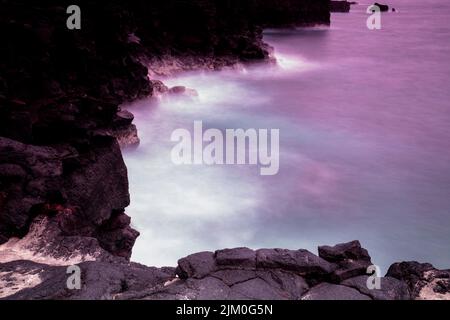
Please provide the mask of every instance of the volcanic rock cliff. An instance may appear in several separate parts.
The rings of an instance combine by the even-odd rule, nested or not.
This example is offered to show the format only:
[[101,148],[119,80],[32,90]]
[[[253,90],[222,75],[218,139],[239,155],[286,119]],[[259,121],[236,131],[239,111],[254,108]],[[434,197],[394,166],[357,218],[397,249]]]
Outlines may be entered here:
[[[128,143],[138,143],[136,128],[132,125],[133,115],[118,108],[121,103],[157,93],[163,85],[149,79],[149,74],[172,72],[192,68],[219,68],[239,62],[269,59],[269,48],[262,40],[262,26],[279,24],[285,20],[290,24],[329,23],[327,1],[297,0],[280,1],[276,20],[266,20],[275,6],[275,1],[264,1],[261,7],[258,1],[190,1],[171,0],[167,1],[80,1],[81,17],[81,30],[69,30],[66,26],[68,1],[46,0],[33,4],[27,2],[1,0],[0,31],[2,41],[0,67],[0,244],[12,238],[22,238],[20,251],[29,246],[23,239],[38,221],[43,234],[40,238],[39,252],[43,256],[60,254],[50,245],[70,236],[79,253],[97,251],[87,246],[84,238],[88,238],[91,244],[121,257],[129,258],[134,241],[139,234],[129,227],[129,220],[123,209],[129,205],[127,174],[119,147]],[[167,63],[179,62],[175,67],[167,68]],[[42,226],[51,223],[52,228]]]

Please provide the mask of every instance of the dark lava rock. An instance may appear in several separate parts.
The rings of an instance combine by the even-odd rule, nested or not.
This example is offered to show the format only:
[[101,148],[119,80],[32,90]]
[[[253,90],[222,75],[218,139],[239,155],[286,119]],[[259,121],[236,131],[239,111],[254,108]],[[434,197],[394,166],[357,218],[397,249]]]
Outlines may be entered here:
[[181,279],[190,278],[202,278],[216,270],[216,263],[213,252],[200,252],[188,256],[179,260],[178,263],[177,274]]
[[[135,240],[138,234],[129,227],[130,222],[123,210],[129,203],[128,185],[126,170],[117,141],[109,137],[92,141],[88,152],[82,153],[70,146],[47,147],[24,144],[14,140],[0,137],[0,163],[8,168],[15,167],[18,173],[13,177],[5,177],[0,185],[1,191],[4,196],[1,206],[0,219],[0,233],[5,240],[13,236],[23,237],[28,231],[35,218],[39,216],[46,216],[56,221],[61,232],[67,236],[75,236],[96,237],[103,248],[122,257],[129,257]],[[36,241],[41,238],[36,233]]]
[[376,2],[375,4],[374,2],[374,5],[379,7],[381,12],[385,12],[389,11],[389,6],[387,5],[381,4]]
[[357,240],[346,243],[338,244],[332,247],[330,246],[319,246],[318,251],[320,257],[330,262],[339,262],[343,260],[355,260],[371,262],[371,259],[366,249],[362,248],[360,242]]
[[347,1],[330,1],[330,12],[349,12],[351,7],[351,3]]
[[362,248],[359,241],[351,241],[351,242],[335,245],[334,247],[326,246],[321,246],[318,248],[319,256],[324,259],[337,265],[331,277],[331,280],[338,283],[346,279],[366,274],[367,268],[372,264],[371,259],[366,249]]
[[236,299],[266,300],[276,300],[287,299],[282,296],[280,291],[276,288],[272,286],[261,278],[255,278],[249,280],[245,282],[239,283],[233,286],[230,293],[229,299],[235,300]]
[[338,266],[331,275],[330,278],[332,282],[339,283],[347,279],[358,276],[367,274],[367,268],[372,264],[362,261],[357,261],[345,260],[337,264]]
[[380,289],[369,289],[367,285],[368,276],[359,276],[357,277],[351,278],[344,281],[340,284],[359,290],[358,291],[370,297],[375,300],[410,300],[410,295],[409,290],[407,285],[403,282],[391,277],[380,277]]
[[301,299],[304,300],[372,300],[369,296],[361,293],[357,290],[346,286],[327,283],[322,283],[310,289]]
[[216,278],[220,280],[227,285],[230,286],[247,281],[251,279],[257,278],[257,272],[254,270],[246,270],[226,269],[222,269],[211,274],[211,276]]
[[444,279],[436,281],[436,285],[433,287],[433,291],[440,294],[445,294],[449,292],[450,292],[450,279]]
[[258,271],[257,276],[274,287],[279,288],[282,297],[291,300],[298,300],[309,288],[307,281],[302,277],[294,273],[286,271],[280,270],[269,270],[265,271]]
[[246,248],[236,248],[234,249],[229,249],[219,250],[215,252],[215,256],[216,262],[219,266],[229,266],[235,268],[248,268],[255,269],[256,265],[256,251]]
[[256,264],[257,268],[266,269],[275,269],[277,268],[285,270],[293,271],[297,273],[308,277],[313,275],[317,277],[323,276],[329,274],[334,270],[334,266],[332,264],[304,249],[297,250],[277,249],[261,249],[256,251]]
[[184,94],[186,91],[186,87],[184,86],[177,86],[170,88],[168,92],[172,94]]
[[[177,273],[182,280],[174,282],[162,291],[155,294],[159,298],[173,298],[188,297],[192,299],[200,299],[200,297],[207,297],[203,291],[212,292],[215,299],[298,299],[308,290],[309,286],[307,281],[316,276],[318,283],[321,276],[325,276],[332,271],[332,265],[306,250],[299,250],[295,251],[278,249],[263,249],[255,251],[247,248],[236,248],[232,249],[217,250],[214,255],[210,252],[198,253],[179,260]],[[205,281],[214,287],[204,287]],[[230,290],[224,289],[226,285]],[[152,293],[151,298],[156,297]]]

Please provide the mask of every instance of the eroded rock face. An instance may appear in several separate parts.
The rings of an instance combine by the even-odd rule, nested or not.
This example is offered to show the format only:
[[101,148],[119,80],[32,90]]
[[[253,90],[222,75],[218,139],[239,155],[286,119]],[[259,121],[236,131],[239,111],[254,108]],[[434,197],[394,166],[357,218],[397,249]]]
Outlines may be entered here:
[[438,270],[428,263],[408,262],[403,262],[399,263],[395,263],[388,269],[387,276],[395,278],[404,282],[408,285],[413,298],[421,300],[432,300],[436,299],[443,300],[450,300],[450,270]]
[[335,266],[306,250],[302,249],[296,251],[283,249],[261,249],[257,251],[257,267],[261,268],[276,269],[280,269],[293,271],[303,276],[310,278],[314,277],[319,278],[331,273],[335,268]]
[[362,248],[359,241],[353,241],[351,242],[337,245],[333,247],[327,246],[321,246],[318,248],[319,256],[320,257],[336,265],[331,276],[331,280],[338,283],[346,279],[366,274],[367,268],[372,264],[371,259],[366,249]]
[[367,285],[368,277],[369,276],[363,275],[347,279],[342,282],[343,285],[353,288],[357,290],[361,293],[368,296],[374,300],[408,300],[411,298],[410,293],[408,287],[406,283],[394,278],[386,276],[380,279],[380,289],[369,289]]
[[178,263],[177,274],[180,278],[184,279],[191,278],[202,278],[212,272],[216,270],[216,262],[214,258],[214,253],[210,252],[199,252],[201,253],[196,253],[181,259],[180,259]]
[[[102,248],[122,257],[130,258],[131,250],[138,233],[130,228],[130,222],[123,210],[129,203],[128,185],[126,169],[116,140],[107,136],[93,137],[87,145],[88,149],[84,151],[66,144],[53,147],[35,146],[21,143],[17,141],[0,137],[0,162],[3,167],[1,188],[2,196],[0,219],[0,233],[4,242],[12,237],[23,237],[28,234],[36,219],[44,217],[55,227],[51,230],[58,235],[58,240],[62,237],[95,237]],[[31,242],[37,247],[44,246],[49,247],[49,252],[60,254],[52,244],[58,245],[56,238],[49,238],[50,231],[45,228],[34,229],[32,234],[36,240]],[[92,249],[86,246],[86,253]]]
[[256,259],[257,253],[253,250],[244,247],[242,248],[229,249],[219,250],[215,252],[215,260],[217,264],[222,267],[226,267],[228,266],[253,269],[256,267],[257,260]]

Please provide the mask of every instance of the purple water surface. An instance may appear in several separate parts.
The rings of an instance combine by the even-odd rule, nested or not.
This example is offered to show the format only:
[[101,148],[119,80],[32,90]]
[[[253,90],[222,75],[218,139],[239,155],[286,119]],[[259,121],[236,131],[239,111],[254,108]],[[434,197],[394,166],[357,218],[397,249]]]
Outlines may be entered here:
[[[349,14],[333,13],[331,27],[290,30],[266,30],[264,39],[275,48],[279,66],[257,65],[244,70],[186,74],[163,80],[170,85],[185,85],[198,91],[199,97],[140,101],[131,106],[142,142],[137,150],[124,152],[130,179],[131,206],[126,210],[132,217],[133,225],[141,232],[134,249],[133,260],[153,265],[175,265],[178,258],[197,251],[240,246],[259,247],[306,248],[316,253],[316,246],[359,239],[384,271],[394,261],[409,260],[428,261],[439,267],[450,267],[450,3],[444,0],[420,1],[393,0],[389,2],[398,12],[382,14],[382,30],[371,31],[366,28],[366,4],[355,5]],[[193,120],[202,120],[207,128],[280,128],[280,170],[278,175],[261,177],[256,166],[174,166],[170,159],[170,133],[177,128],[192,128]]]

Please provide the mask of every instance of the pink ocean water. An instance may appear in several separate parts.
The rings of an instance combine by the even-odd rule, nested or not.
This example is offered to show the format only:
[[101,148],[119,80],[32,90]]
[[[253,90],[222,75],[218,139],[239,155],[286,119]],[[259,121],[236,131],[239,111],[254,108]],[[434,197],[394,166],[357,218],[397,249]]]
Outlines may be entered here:
[[[389,2],[398,12],[382,14],[382,30],[371,31],[366,28],[366,4],[355,5],[349,14],[333,14],[331,27],[290,30],[266,30],[265,40],[273,46],[279,62],[278,67],[261,65],[238,71],[188,74],[165,80],[168,85],[185,85],[198,90],[198,98],[153,100],[142,101],[132,106],[142,143],[137,150],[124,152],[130,179],[131,205],[127,210],[141,235],[134,248],[133,260],[153,265],[175,265],[178,258],[197,251],[239,246],[260,247],[306,248],[316,253],[316,246],[359,239],[384,271],[393,261],[408,260],[428,261],[439,267],[450,267],[450,2],[443,0],[419,1],[393,0]],[[246,166],[174,166],[170,159],[170,133],[177,128],[191,128],[194,120],[201,120],[210,128],[280,128],[280,172],[277,176],[261,177],[257,168]]]

